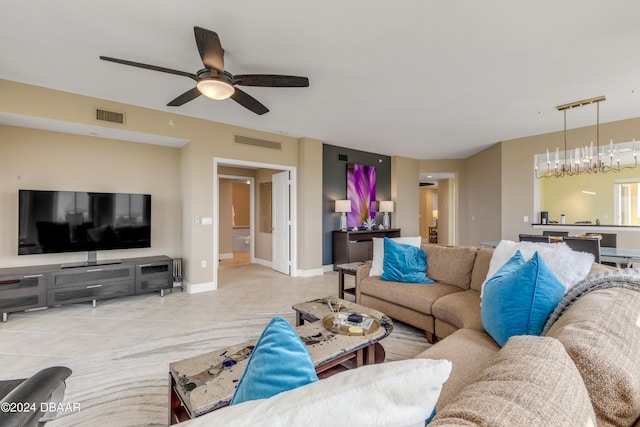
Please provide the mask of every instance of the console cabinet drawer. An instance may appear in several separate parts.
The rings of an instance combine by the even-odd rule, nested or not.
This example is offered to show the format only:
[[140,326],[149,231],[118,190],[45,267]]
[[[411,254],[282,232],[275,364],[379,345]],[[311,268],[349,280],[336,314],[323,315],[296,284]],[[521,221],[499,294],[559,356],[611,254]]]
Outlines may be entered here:
[[134,276],[134,265],[119,265],[117,266],[101,266],[81,268],[76,268],[62,271],[52,275],[52,282],[49,286],[56,287],[77,286],[80,284],[98,284],[112,281],[125,280]]
[[157,262],[137,265],[136,276],[136,293],[143,293],[156,291],[173,287],[173,264],[171,259],[167,261]]
[[101,283],[86,284],[47,290],[47,305],[56,305],[118,297],[130,295],[134,294],[134,282],[131,280],[126,280],[122,281],[112,281]]
[[0,312],[8,312],[19,311],[46,306],[46,276],[43,274],[34,274],[32,275],[22,275],[0,276]]

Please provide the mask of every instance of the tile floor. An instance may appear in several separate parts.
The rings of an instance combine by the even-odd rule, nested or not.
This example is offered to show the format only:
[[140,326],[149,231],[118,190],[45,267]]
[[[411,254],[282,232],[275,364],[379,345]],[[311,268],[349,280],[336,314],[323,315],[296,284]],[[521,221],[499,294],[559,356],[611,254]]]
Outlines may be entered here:
[[[60,364],[73,358],[116,349],[154,339],[206,328],[224,320],[238,320],[249,318],[254,314],[281,314],[293,317],[291,306],[295,303],[337,293],[337,274],[333,272],[311,278],[295,278],[283,275],[263,266],[230,261],[222,264],[219,270],[219,286],[218,290],[191,295],[178,289],[161,297],[157,293],[99,301],[95,309],[91,303],[76,304],[35,311],[11,313],[7,322],[0,324],[0,379],[11,378],[18,374],[33,372],[45,367]],[[414,334],[417,342],[425,337],[417,329]]]

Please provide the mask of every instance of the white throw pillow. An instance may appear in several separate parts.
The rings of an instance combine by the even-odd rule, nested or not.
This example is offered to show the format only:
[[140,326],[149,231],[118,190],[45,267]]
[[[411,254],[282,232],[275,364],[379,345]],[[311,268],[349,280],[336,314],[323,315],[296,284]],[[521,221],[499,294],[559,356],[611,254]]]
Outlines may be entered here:
[[447,360],[410,359],[373,365],[362,366],[298,388],[278,394],[270,398],[245,402],[217,410],[181,424],[185,427],[207,426],[227,426],[231,427],[246,426],[300,426],[331,427],[342,425],[353,427],[388,426],[425,426],[425,420],[431,415],[440,394],[443,383],[449,378],[452,363]]
[[[381,276],[383,272],[384,258],[384,238],[376,238],[372,238],[373,244],[373,256],[372,265],[369,274],[371,276]],[[395,242],[403,244],[407,244],[419,248],[421,245],[422,239],[420,235],[415,237],[402,237],[390,238]]]
[[564,243],[555,243],[517,242],[506,240],[502,240],[494,250],[487,275],[485,281],[482,286],[482,292],[485,284],[515,253],[519,249],[525,260],[531,259],[535,252],[538,252],[548,267],[565,288],[565,294],[573,286],[586,277],[589,272],[594,261],[594,255],[587,253],[574,251]]

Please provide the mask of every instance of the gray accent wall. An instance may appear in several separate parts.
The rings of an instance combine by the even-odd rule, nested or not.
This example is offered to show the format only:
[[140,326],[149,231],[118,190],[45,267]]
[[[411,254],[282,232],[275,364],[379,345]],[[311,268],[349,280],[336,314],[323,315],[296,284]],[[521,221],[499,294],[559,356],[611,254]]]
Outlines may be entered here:
[[[323,242],[323,265],[332,265],[332,231],[339,229],[340,214],[334,212],[334,200],[346,199],[347,193],[347,186],[346,179],[348,163],[357,163],[376,167],[376,197],[377,201],[386,200],[391,200],[391,157],[362,151],[324,144],[323,149],[323,212],[322,216]],[[375,218],[376,224],[380,224],[382,220],[382,213],[377,213]],[[341,156],[345,156],[347,160],[340,160]]]

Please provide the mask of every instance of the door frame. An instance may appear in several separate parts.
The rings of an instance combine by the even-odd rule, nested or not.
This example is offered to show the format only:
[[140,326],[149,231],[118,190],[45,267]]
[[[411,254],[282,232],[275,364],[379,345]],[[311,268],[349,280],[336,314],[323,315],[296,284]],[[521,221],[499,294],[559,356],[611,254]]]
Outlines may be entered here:
[[213,279],[214,289],[218,289],[219,227],[219,180],[218,167],[222,166],[243,167],[253,169],[271,169],[290,172],[290,179],[291,183],[290,192],[290,215],[291,225],[290,254],[291,264],[290,275],[294,277],[298,275],[297,260],[297,168],[294,166],[281,165],[249,161],[237,159],[213,157],[213,184],[214,188],[213,201],[213,258],[212,262],[213,268]]

